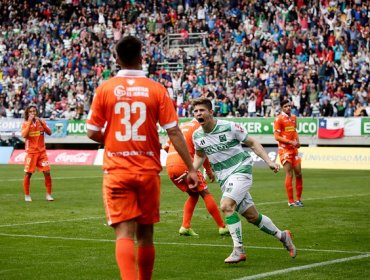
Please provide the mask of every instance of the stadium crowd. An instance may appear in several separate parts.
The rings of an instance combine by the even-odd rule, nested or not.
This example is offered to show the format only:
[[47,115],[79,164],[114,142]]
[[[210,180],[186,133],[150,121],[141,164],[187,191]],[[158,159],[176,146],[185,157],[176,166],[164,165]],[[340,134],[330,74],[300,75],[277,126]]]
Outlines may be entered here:
[[[23,118],[25,108],[32,103],[37,104],[41,117],[48,118],[83,119],[87,116],[95,89],[100,83],[114,75],[118,70],[112,50],[114,45],[122,36],[131,35],[139,37],[144,43],[144,69],[150,77],[162,83],[172,97],[179,116],[191,116],[190,100],[200,96],[211,98],[218,116],[276,116],[280,111],[280,101],[289,98],[293,106],[292,112],[298,116],[370,116],[370,2],[358,0],[206,0],[165,0],[161,1],[137,0],[74,0],[54,1],[32,0],[2,0],[0,6],[0,117]],[[160,45],[161,40],[169,33],[180,33],[185,41],[191,33],[203,33],[201,44],[188,48],[169,49]],[[158,66],[167,62],[175,62],[182,66],[177,72]]]

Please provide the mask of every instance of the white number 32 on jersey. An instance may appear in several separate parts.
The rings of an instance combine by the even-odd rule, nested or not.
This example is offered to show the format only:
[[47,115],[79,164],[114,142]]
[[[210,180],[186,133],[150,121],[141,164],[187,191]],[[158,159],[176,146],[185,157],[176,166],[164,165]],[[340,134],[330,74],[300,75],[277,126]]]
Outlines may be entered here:
[[[129,103],[125,102],[117,102],[114,109],[116,114],[120,114],[123,109],[123,113],[124,112],[122,120],[121,118],[121,123],[125,128],[125,134],[123,134],[119,131],[115,131],[115,136],[118,141],[127,141],[131,140],[136,141],[146,141],[146,135],[139,135],[138,132],[140,126],[145,122],[146,118],[146,107],[145,103],[141,102],[134,102],[130,105]],[[139,118],[134,123],[130,123],[131,113],[139,113]]]

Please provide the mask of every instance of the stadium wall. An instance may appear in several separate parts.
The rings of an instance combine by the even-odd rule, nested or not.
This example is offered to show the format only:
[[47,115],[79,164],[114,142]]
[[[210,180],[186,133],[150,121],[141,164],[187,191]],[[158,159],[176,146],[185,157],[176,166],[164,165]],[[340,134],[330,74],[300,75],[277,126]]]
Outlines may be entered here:
[[[302,158],[302,168],[335,169],[349,169],[370,170],[370,118],[298,118],[298,130],[302,146],[300,150]],[[46,120],[53,132],[51,137],[46,137],[47,151],[51,164],[86,165],[102,165],[104,150],[99,145],[86,137],[86,130],[85,121]],[[277,144],[273,136],[273,118],[228,118],[246,128],[250,134],[265,146],[271,159],[280,162],[277,153]],[[25,155],[24,150],[19,147],[15,150],[11,147],[0,147],[0,164],[23,164]],[[343,129],[345,137],[333,139],[322,139],[317,135],[323,120],[339,123],[339,129]],[[3,139],[13,135],[20,136],[20,129],[23,119],[0,119],[0,134]],[[256,168],[265,166],[261,159],[252,153]],[[162,143],[166,143],[167,137],[166,132],[159,128],[158,132]],[[164,167],[166,159],[166,154],[162,149],[161,154],[161,162]],[[180,122],[191,120],[182,118]]]

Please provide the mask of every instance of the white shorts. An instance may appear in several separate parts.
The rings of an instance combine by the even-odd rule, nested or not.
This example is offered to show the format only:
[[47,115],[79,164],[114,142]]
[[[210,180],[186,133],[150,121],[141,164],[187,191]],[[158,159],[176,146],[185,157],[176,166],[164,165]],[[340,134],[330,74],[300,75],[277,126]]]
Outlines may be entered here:
[[222,197],[226,197],[231,199],[235,201],[237,205],[236,210],[238,213],[242,214],[250,207],[254,205],[254,203],[249,191],[252,188],[253,178],[252,174],[232,174],[227,180],[222,187]]

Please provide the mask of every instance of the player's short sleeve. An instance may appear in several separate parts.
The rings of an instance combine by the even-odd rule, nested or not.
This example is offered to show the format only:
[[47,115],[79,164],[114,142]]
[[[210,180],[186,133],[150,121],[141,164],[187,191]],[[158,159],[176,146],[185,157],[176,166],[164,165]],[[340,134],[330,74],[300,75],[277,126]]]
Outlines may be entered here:
[[103,93],[102,86],[101,86],[96,89],[96,91],[88,115],[86,123],[87,125],[87,129],[94,130],[99,130],[104,127],[106,121],[104,118],[104,108],[102,102],[103,97]]
[[243,142],[248,138],[248,133],[241,125],[237,123],[231,122],[231,129],[235,137],[238,141]]
[[194,147],[195,151],[201,151],[202,149],[202,148],[199,144],[199,140],[196,139],[199,139],[200,135],[198,131],[200,129],[198,129],[194,131],[192,135],[192,140]]
[[178,118],[172,101],[166,89],[160,84],[157,85],[157,89],[159,92],[159,106],[160,110],[159,117],[159,123],[163,129],[168,129],[176,126],[178,122]]
[[277,116],[274,121],[274,132],[279,132],[283,131],[281,129],[281,118],[278,116]]

